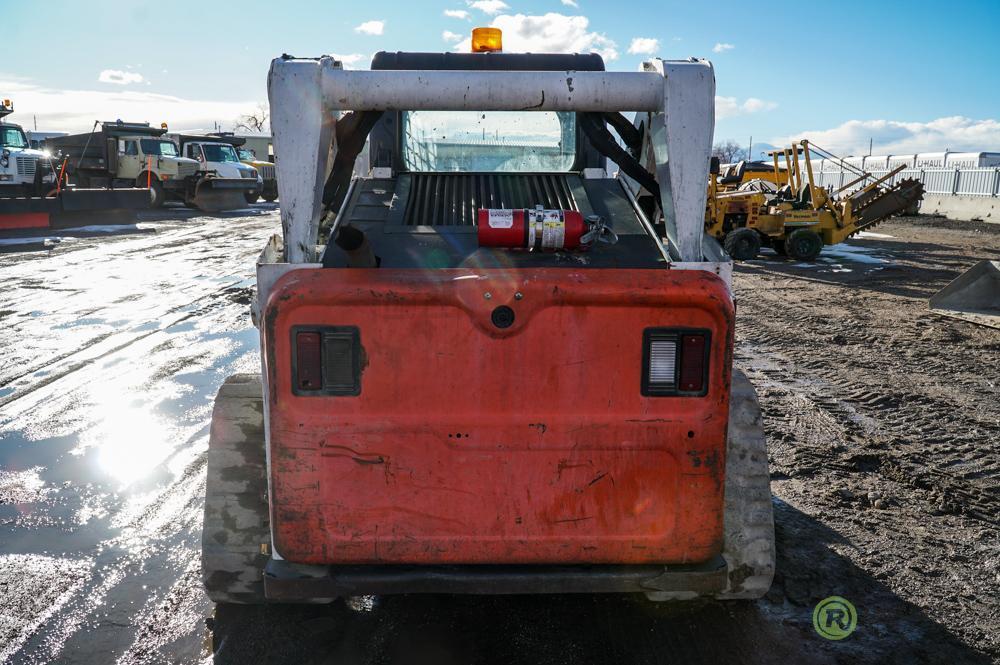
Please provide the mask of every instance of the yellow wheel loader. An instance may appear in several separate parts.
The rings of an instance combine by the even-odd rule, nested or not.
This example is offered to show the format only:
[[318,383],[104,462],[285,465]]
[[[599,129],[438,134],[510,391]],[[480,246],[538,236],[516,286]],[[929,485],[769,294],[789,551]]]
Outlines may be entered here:
[[[913,179],[892,180],[905,166],[900,167],[879,178],[857,169],[857,178],[833,193],[814,183],[810,152],[836,157],[803,139],[789,148],[768,153],[772,157],[774,180],[783,173],[785,180],[781,187],[773,188],[763,181],[748,182],[735,191],[721,191],[717,179],[710,178],[708,201],[706,207],[706,232],[720,241],[728,253],[736,260],[750,260],[757,256],[762,246],[770,246],[779,254],[801,261],[812,261],[819,256],[824,246],[838,244],[857,232],[874,226],[891,216],[912,208],[923,196],[923,184]],[[800,154],[804,168],[800,164]]]

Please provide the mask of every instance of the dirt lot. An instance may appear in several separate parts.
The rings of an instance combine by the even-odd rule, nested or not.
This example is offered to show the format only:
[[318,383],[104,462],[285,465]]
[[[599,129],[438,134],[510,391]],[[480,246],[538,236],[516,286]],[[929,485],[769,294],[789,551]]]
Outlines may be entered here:
[[[0,254],[0,322],[6,331],[0,340],[0,661],[31,663],[707,663],[1000,662],[1000,331],[932,315],[926,309],[927,297],[979,258],[1000,258],[1000,226],[921,219],[898,220],[827,254],[815,267],[769,257],[737,268],[738,334],[736,360],[759,389],[770,447],[778,542],[778,578],[768,598],[756,604],[654,605],[637,598],[607,596],[503,597],[393,597],[371,605],[255,608],[213,607],[201,592],[197,557],[208,421],[212,396],[226,375],[257,368],[256,337],[247,317],[254,255],[278,225],[274,207],[260,206],[251,211],[201,219],[180,210],[151,217],[136,234],[65,240],[50,252]],[[832,594],[846,597],[859,609],[858,629],[842,642],[826,642],[811,629],[815,602]]]
[[862,618],[850,649],[857,656],[880,654],[878,660],[953,662],[974,658],[973,649],[1000,660],[1000,333],[996,330],[929,314],[926,299],[979,258],[1000,259],[1000,226],[920,218],[883,223],[877,234],[851,244],[865,249],[831,252],[816,268],[764,261],[741,267],[737,276],[738,326],[737,364],[747,370],[760,395],[769,443],[779,542],[779,579],[770,597],[780,614],[835,593],[854,601]]

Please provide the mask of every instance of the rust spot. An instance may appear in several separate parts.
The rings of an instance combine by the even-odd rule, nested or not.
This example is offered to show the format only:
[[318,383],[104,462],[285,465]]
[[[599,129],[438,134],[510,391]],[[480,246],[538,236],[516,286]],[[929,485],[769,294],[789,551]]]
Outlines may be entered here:
[[546,424],[542,423],[529,423],[529,428],[534,428],[538,430],[539,434],[544,434],[547,430]]

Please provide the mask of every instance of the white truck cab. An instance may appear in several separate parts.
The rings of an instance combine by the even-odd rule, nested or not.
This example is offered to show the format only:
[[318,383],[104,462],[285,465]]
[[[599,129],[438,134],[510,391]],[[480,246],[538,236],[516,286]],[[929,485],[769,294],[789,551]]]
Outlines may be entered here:
[[235,146],[243,144],[239,139],[199,134],[170,134],[170,138],[176,141],[183,157],[196,161],[199,165],[199,173],[203,178],[199,184],[197,194],[199,198],[205,200],[209,197],[216,201],[217,209],[234,209],[256,200],[263,187],[263,181],[257,169],[252,166],[241,163]]
[[55,182],[55,173],[52,167],[49,154],[40,150],[32,149],[25,133],[21,126],[3,122],[3,118],[13,112],[13,105],[10,100],[3,100],[0,104],[0,187],[2,192],[16,191],[18,196],[25,193],[42,195],[46,192],[35,190],[44,189]]
[[207,141],[188,141],[184,143],[184,156],[199,161],[201,166],[200,170],[207,172],[214,172],[219,178],[247,179],[255,181],[258,192],[262,187],[262,181],[257,169],[252,166],[242,163],[234,146],[226,142],[206,140]]

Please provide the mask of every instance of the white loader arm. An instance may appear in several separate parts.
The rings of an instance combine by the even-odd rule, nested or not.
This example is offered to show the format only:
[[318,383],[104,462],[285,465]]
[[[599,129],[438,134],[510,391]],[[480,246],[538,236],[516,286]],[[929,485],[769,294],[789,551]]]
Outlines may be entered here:
[[703,60],[675,61],[654,60],[644,63],[644,72],[438,71],[346,71],[331,56],[317,59],[276,58],[271,65],[268,84],[272,131],[276,158],[281,215],[287,262],[301,263],[315,260],[324,184],[335,156],[334,129],[340,112],[374,110],[395,111],[438,110],[500,111],[504,110],[602,112],[652,112],[651,137],[668,238],[682,262],[703,261],[702,240],[714,120],[715,80],[711,63]]

